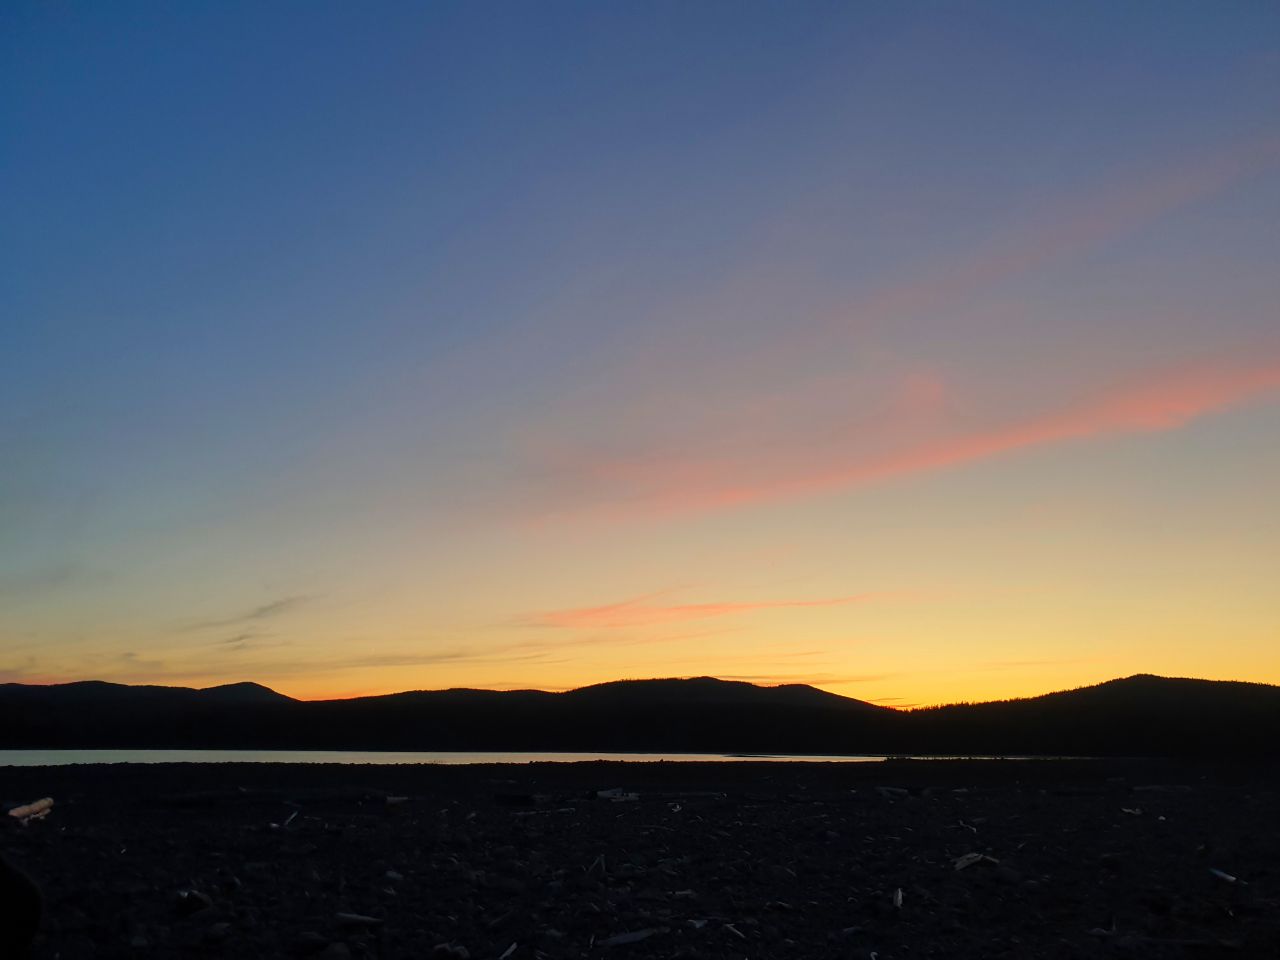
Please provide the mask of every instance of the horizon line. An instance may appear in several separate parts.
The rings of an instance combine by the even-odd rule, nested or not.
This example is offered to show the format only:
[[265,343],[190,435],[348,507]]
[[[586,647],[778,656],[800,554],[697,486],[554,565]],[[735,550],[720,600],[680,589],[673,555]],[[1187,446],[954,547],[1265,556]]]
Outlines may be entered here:
[[370,699],[418,693],[441,693],[463,691],[502,694],[527,693],[541,693],[554,696],[612,684],[675,681],[708,680],[729,684],[741,684],[761,689],[779,689],[787,687],[806,687],[846,700],[867,704],[902,713],[941,708],[1016,702],[1099,687],[1107,684],[1144,678],[1169,681],[1185,681],[1219,684],[1238,684],[1280,688],[1280,684],[1251,680],[1174,676],[1139,671],[1131,675],[1110,678],[1077,686],[1051,690],[1037,694],[988,700],[961,700],[929,704],[917,703],[895,706],[879,700],[863,700],[826,690],[817,684],[794,681],[772,683],[717,677],[706,674],[679,676],[620,678],[572,687],[544,689],[530,687],[497,689],[493,688],[458,686],[440,688],[403,690],[350,696],[302,698],[289,696],[261,682],[250,680],[229,681],[205,687],[149,683],[131,683],[93,678],[42,683],[26,683],[19,681],[4,681],[0,686],[41,687],[55,687],[82,684],[99,684],[135,688],[155,688],[204,692],[228,687],[249,685],[258,687],[296,703],[315,703]]

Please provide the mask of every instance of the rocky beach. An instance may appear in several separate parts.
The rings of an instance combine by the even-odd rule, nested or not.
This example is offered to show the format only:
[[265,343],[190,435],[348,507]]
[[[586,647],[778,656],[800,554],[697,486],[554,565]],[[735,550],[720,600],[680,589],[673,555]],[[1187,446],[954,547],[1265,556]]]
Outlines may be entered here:
[[709,958],[1280,957],[1280,777],[1267,765],[1110,760],[887,761],[873,763],[610,763],[444,766],[378,766],[283,764],[137,764],[0,768],[0,795],[10,806],[48,795],[55,805],[44,819],[4,823],[0,849],[42,889],[45,915],[32,954],[38,960],[97,958],[476,958]]

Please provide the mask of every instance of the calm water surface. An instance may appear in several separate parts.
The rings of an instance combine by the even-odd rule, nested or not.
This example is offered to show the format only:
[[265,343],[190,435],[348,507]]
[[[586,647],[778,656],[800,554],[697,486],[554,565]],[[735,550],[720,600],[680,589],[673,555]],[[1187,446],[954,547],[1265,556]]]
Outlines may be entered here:
[[742,761],[746,760],[863,762],[883,760],[884,756],[810,756],[693,754],[510,752],[418,752],[187,750],[0,750],[0,766],[50,766],[80,764],[132,763],[215,763],[238,762],[273,763],[415,764],[464,764],[611,761],[647,762],[662,761]]

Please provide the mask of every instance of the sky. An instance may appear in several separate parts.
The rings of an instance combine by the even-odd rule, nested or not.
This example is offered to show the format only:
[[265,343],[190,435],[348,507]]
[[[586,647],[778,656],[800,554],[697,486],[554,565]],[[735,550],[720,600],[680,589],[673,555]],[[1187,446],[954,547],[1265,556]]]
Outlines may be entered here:
[[86,679],[202,686],[251,679],[304,699],[451,687],[563,689],[620,678],[710,675],[763,683],[799,682],[893,706],[1026,696],[1137,673],[1280,682],[1280,5],[1257,3],[719,3],[16,3],[0,10],[0,681],[44,683]]

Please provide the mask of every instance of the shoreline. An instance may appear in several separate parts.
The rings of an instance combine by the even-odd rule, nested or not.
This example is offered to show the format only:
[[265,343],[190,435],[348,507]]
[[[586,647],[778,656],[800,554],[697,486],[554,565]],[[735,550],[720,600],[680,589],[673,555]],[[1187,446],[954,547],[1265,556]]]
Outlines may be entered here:
[[1144,758],[1081,756],[951,754],[918,755],[898,754],[806,754],[701,753],[697,754],[630,752],[488,751],[383,751],[210,749],[206,750],[72,749],[15,748],[0,750],[0,769],[30,767],[92,766],[130,764],[214,764],[243,763],[290,765],[404,766],[427,765],[522,765],[542,763],[572,764],[585,762],[636,763],[724,763],[756,762],[781,763],[876,763],[888,761],[944,762],[953,761],[1138,761]]

